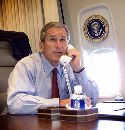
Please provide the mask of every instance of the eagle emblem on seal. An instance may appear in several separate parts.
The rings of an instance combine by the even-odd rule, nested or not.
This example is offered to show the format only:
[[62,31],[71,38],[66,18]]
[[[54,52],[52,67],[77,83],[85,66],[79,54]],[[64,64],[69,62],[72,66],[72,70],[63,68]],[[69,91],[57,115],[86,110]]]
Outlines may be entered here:
[[85,38],[89,41],[93,43],[99,43],[105,40],[107,37],[109,33],[109,25],[107,21],[103,16],[99,15],[93,15],[89,17],[85,22],[83,27],[83,31]]

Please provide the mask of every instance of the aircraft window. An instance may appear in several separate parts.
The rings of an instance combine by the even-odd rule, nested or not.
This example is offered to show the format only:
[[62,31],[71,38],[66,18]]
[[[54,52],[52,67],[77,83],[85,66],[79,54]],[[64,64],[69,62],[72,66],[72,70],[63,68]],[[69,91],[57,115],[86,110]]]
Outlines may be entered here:
[[118,93],[120,88],[118,87],[120,86],[118,64],[117,55],[115,50],[105,49],[101,49],[103,50],[98,50],[91,53],[89,55],[85,54],[84,56],[86,57],[85,60],[87,61],[85,67],[86,65],[88,75],[94,79],[97,83],[99,87],[100,97],[109,97],[114,96]]

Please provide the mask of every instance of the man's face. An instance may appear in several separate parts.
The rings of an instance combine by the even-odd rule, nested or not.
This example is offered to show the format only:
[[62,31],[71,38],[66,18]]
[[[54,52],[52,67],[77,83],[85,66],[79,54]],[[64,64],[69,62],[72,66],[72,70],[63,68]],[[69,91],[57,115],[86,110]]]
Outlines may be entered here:
[[42,47],[41,45],[44,54],[46,58],[53,66],[57,66],[59,62],[60,57],[66,53],[67,45],[68,44],[67,41],[67,34],[65,29],[57,27],[55,27],[57,28],[53,27],[49,29],[48,29],[45,41],[42,45]]

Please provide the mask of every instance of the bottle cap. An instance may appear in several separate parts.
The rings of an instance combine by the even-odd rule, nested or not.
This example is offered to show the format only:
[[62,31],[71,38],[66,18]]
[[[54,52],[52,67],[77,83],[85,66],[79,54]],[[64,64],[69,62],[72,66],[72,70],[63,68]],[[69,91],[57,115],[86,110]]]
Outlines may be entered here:
[[81,85],[78,85],[74,86],[74,93],[82,93],[82,86]]

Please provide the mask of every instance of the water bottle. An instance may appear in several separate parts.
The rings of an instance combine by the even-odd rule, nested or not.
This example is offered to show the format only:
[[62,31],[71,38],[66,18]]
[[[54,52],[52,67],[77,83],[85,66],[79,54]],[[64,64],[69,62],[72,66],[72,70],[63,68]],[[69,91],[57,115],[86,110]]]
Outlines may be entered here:
[[74,87],[74,92],[75,93],[71,94],[70,100],[71,98],[71,108],[77,109],[80,110],[85,110],[85,97],[82,92],[82,86],[78,85],[77,85],[75,86]]

